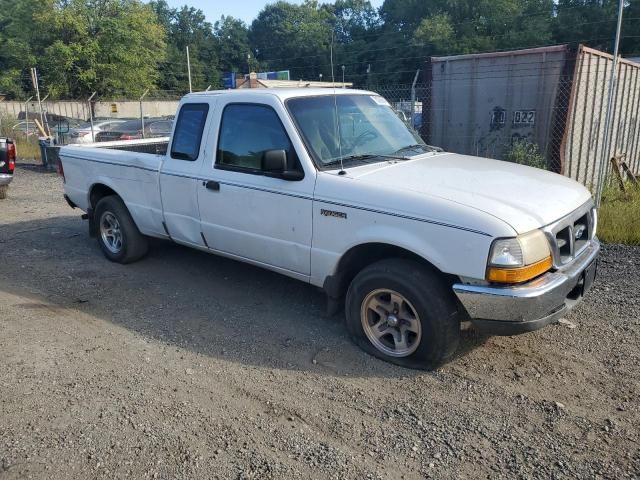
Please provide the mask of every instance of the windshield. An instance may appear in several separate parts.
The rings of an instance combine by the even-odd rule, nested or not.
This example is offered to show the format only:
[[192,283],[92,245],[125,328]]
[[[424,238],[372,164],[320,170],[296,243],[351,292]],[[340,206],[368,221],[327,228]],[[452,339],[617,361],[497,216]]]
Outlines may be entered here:
[[429,149],[417,133],[409,128],[396,114],[385,100],[378,96],[353,94],[345,95],[291,98],[287,102],[287,106],[318,166],[325,166],[337,163],[341,157],[345,159],[359,159],[381,155],[380,160],[384,160],[384,156],[397,155],[405,149],[415,149],[415,155]]

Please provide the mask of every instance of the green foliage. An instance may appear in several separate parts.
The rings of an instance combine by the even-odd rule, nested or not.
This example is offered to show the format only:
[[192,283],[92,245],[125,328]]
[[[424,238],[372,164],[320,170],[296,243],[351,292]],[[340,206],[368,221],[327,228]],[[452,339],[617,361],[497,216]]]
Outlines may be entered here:
[[601,206],[599,210],[599,222],[597,235],[602,240],[609,243],[620,243],[630,245],[640,245],[640,190],[636,188],[631,184],[627,184],[627,193],[621,192],[616,182],[609,182],[609,186],[604,189]]
[[[159,62],[163,61],[165,48],[165,33],[151,8],[137,0],[68,0],[63,2],[51,0],[36,2],[29,0],[2,0],[0,7],[4,27],[0,36],[0,86],[12,96],[20,97],[33,90],[28,69],[36,65],[39,69],[41,86],[52,98],[69,97],[85,97],[98,90],[103,95],[139,95],[144,88],[154,86],[158,76]],[[20,79],[16,75],[16,70],[20,70]]]
[[437,14],[423,19],[414,32],[414,38],[419,43],[428,44],[432,44],[437,51],[445,51],[453,43],[455,36],[455,30],[452,24],[451,17],[445,13],[443,14]]
[[522,141],[520,142],[515,142],[505,156],[505,160],[508,161],[519,164],[538,168],[542,169],[546,169],[546,161],[544,156],[540,152],[537,144]]
[[321,7],[316,0],[307,0],[300,5],[293,4],[281,1],[265,6],[253,22],[249,34],[250,40],[258,61],[266,62],[269,67],[274,69],[287,68],[291,70],[291,75],[295,78],[317,79],[319,74],[324,73],[325,77],[330,71],[326,66],[329,60],[329,52],[333,31],[333,21],[334,17],[328,9]]
[[218,45],[220,71],[244,72],[248,69],[247,56],[251,51],[249,43],[249,32],[247,27],[244,22],[233,17],[223,15],[220,20],[215,23],[214,32]]

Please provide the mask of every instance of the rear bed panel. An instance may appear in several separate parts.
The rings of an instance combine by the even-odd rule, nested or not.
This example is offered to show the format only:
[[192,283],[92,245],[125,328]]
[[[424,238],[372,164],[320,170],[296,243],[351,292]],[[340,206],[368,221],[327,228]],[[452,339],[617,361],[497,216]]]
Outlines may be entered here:
[[[89,208],[89,195],[92,187],[97,184],[103,184],[115,191],[123,200],[141,232],[148,235],[165,237],[166,235],[162,226],[162,208],[158,184],[158,173],[163,157],[162,155],[118,150],[110,148],[99,148],[94,144],[90,146],[69,146],[61,148],[60,155],[65,175],[65,192],[78,207],[85,211]],[[128,142],[132,144],[139,142]]]

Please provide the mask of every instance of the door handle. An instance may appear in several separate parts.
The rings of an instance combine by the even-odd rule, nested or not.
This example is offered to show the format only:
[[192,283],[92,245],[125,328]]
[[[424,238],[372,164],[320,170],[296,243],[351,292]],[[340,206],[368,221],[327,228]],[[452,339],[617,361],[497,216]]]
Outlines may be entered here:
[[214,191],[220,191],[220,183],[216,181],[211,180],[209,181],[203,182],[203,185],[208,189]]

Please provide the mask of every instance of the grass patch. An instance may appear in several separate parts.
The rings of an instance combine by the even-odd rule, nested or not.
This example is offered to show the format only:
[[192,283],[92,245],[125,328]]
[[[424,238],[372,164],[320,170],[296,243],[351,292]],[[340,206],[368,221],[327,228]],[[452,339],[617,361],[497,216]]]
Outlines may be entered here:
[[627,184],[627,193],[620,191],[617,185],[608,187],[604,189],[601,205],[599,212],[599,222],[597,235],[603,241],[609,243],[619,243],[629,245],[640,245],[640,189],[636,188],[633,185]]
[[16,146],[17,155],[18,159],[29,159],[40,160],[41,156],[40,149],[37,138],[31,137],[28,138],[24,137],[18,137],[14,139]]
[[[16,134],[16,132],[12,131],[11,127],[21,121],[17,119],[8,117],[0,117],[0,137],[8,137],[14,140],[16,147],[18,160],[22,159],[33,160],[40,160],[41,158],[37,135],[31,135],[28,137],[22,134]],[[33,128],[35,128],[35,124],[33,124]]]

